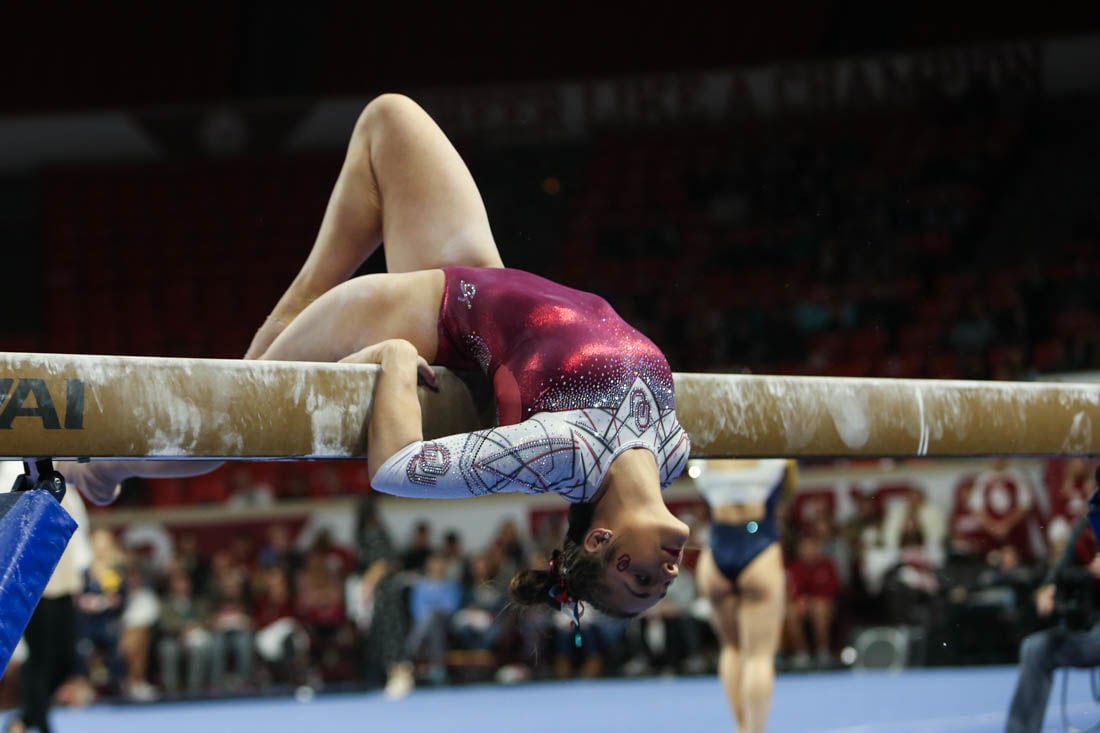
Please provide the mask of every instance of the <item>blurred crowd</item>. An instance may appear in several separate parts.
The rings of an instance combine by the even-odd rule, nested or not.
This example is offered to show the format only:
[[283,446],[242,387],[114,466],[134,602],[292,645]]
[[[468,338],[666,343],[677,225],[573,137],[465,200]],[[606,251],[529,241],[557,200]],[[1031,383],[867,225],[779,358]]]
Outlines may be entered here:
[[[797,496],[787,517],[785,540],[791,606],[788,618],[790,660],[795,668],[831,663],[838,644],[850,638],[857,629],[878,626],[907,627],[920,639],[910,663],[947,664],[1015,663],[1019,640],[1043,621],[1035,616],[1033,593],[1072,538],[1075,561],[1083,569],[1096,553],[1096,542],[1089,530],[1073,537],[1073,525],[1085,515],[1088,498],[1095,488],[1094,466],[1082,459],[1050,460],[1041,481],[1035,482],[1005,459],[996,459],[985,472],[961,476],[948,503],[930,501],[923,490],[907,481],[870,492],[852,491],[855,510],[842,522],[835,521],[833,493],[804,492]],[[1091,584],[1082,583],[1071,610],[1077,624],[1086,620],[1093,605]]]
[[[507,585],[514,572],[530,567],[546,568],[549,546],[560,543],[558,517],[548,522],[541,541],[507,521],[486,544],[470,551],[455,531],[441,532],[427,520],[419,522],[405,543],[396,544],[379,515],[374,494],[361,497],[352,546],[336,543],[328,530],[320,529],[304,549],[299,547],[291,525],[272,520],[259,544],[242,532],[207,548],[193,532],[171,537],[162,532],[117,533],[102,527],[91,532],[91,561],[83,572],[83,590],[77,594],[79,675],[62,697],[88,701],[100,695],[142,700],[339,687],[382,687],[394,698],[408,693],[416,685],[492,679],[508,682],[547,677],[598,676],[615,672],[621,663],[629,625],[589,609],[584,615],[579,650],[569,620],[547,608],[520,610],[508,607]],[[691,599],[694,586],[686,580],[660,613],[671,613],[674,598]],[[4,677],[9,688],[18,683],[19,654]],[[687,670],[703,671],[701,655],[687,661]],[[693,638],[691,649],[698,656],[700,642]]]
[[[693,552],[666,599],[640,619],[612,619],[588,608],[580,626],[582,644],[576,647],[569,617],[548,608],[520,609],[508,604],[507,585],[517,569],[546,567],[548,552],[559,540],[561,516],[548,513],[533,528],[506,521],[482,544],[424,518],[402,542],[390,536],[374,494],[360,496],[353,543],[339,543],[323,528],[303,546],[294,526],[272,516],[260,543],[240,532],[211,543],[186,530],[165,541],[149,533],[120,533],[101,527],[91,533],[92,555],[77,596],[79,676],[65,694],[74,701],[107,694],[135,700],[336,688],[380,688],[397,698],[419,685],[599,676],[714,673],[717,659],[706,601],[696,593]],[[786,504],[781,516],[789,601],[779,666],[793,671],[842,665],[843,650],[861,628],[888,626],[920,630],[921,650],[911,663],[939,664],[1013,662],[1019,640],[1036,625],[1030,596],[1050,564],[1057,558],[1094,487],[1091,463],[1075,459],[1050,462],[1039,484],[1004,460],[993,461],[985,472],[960,476],[951,505],[930,501],[922,490],[905,482],[850,496],[855,509],[840,518],[836,492],[806,488]],[[679,512],[692,527],[693,548],[708,541],[705,504],[688,504]],[[1083,534],[1075,550],[1085,564],[1097,550],[1090,533]],[[9,688],[15,683],[18,655],[5,678]]]
[[1028,379],[1039,373],[1089,368],[1100,360],[1095,319],[1099,304],[1093,282],[1100,271],[1100,226],[1092,203],[1100,185],[1092,171],[1098,147],[1086,131],[1098,114],[1096,97],[1056,100],[976,93],[963,99],[929,98],[920,107],[870,111],[841,117],[748,122],[734,130],[676,130],[623,133],[601,143],[581,168],[574,212],[563,235],[567,254],[549,265],[559,278],[603,294],[665,350],[676,369],[687,371],[750,370],[757,372],[909,377]]

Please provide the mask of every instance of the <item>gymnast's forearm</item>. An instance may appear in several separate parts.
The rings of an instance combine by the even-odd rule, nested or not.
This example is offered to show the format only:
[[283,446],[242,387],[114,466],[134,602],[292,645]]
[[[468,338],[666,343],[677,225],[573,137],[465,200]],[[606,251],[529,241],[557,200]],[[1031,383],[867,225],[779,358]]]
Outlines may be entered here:
[[380,352],[378,362],[381,368],[377,376],[368,426],[368,466],[372,481],[377,470],[390,458],[406,447],[423,440],[421,409],[417,391],[418,353],[410,342],[395,340],[382,343],[374,347]]

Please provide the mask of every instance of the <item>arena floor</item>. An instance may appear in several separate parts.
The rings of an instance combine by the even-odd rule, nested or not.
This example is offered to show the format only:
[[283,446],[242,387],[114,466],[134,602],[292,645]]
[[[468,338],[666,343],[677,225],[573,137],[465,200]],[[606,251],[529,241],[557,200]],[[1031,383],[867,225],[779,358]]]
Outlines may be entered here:
[[[733,730],[718,682],[712,678],[679,678],[526,684],[511,687],[492,685],[417,691],[402,700],[389,701],[380,693],[318,695],[306,703],[287,698],[143,705],[99,705],[79,710],[59,710],[54,713],[54,728],[61,733],[242,733],[310,733],[338,731],[400,731],[404,733],[438,733],[456,731],[483,733],[560,733],[571,730],[593,730],[602,733],[665,731],[688,733]],[[901,672],[847,672],[783,675],[778,679],[770,731],[777,733],[990,733],[1003,731],[1005,712],[1015,678],[1014,667],[985,667],[981,668],[908,670]],[[1093,700],[1088,672],[1076,671],[1070,675],[1067,711],[1072,725],[1085,730],[1100,720],[1100,705]],[[1044,731],[1061,731],[1062,676],[1059,672]]]

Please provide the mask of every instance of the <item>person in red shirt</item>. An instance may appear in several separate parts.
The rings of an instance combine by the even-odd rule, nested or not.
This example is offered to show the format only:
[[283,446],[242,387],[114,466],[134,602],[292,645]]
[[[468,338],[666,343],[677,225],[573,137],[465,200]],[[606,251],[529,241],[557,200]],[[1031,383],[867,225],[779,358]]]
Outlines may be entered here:
[[1088,459],[1076,457],[1062,461],[1061,474],[1057,481],[1053,481],[1047,486],[1050,499],[1050,515],[1063,517],[1071,524],[1086,512],[1088,499],[1097,486]]
[[[1061,475],[1048,483],[1050,503],[1050,512],[1044,528],[1048,545],[1048,558],[1052,560],[1058,557],[1062,549],[1057,538],[1070,535],[1073,524],[1087,512],[1089,498],[1096,489],[1096,481],[1089,461],[1079,457],[1061,461]],[[1074,547],[1078,560],[1083,564],[1090,562],[1097,552],[1097,544],[1094,535],[1088,531],[1077,534],[1078,539]]]
[[991,538],[995,548],[1013,545],[1020,556],[1029,562],[1033,561],[1042,553],[1031,530],[1037,515],[1035,509],[1036,499],[1033,486],[1023,473],[1010,465],[1006,459],[1000,458],[994,460],[990,470],[980,473],[975,479],[969,497],[970,511],[978,517],[985,535]]
[[308,665],[309,637],[298,617],[297,609],[290,592],[290,585],[286,570],[278,565],[261,570],[261,586],[254,599],[252,617],[255,633],[255,644],[258,655],[275,683],[300,683],[304,680]]
[[347,618],[342,575],[326,561],[326,554],[322,546],[315,545],[307,554],[302,567],[298,572],[295,582],[297,616],[303,624],[308,635],[311,662],[323,677],[323,668],[340,655],[341,633],[346,626]]
[[834,560],[821,552],[820,540],[813,532],[806,532],[798,539],[796,555],[787,565],[788,588],[788,609],[785,623],[789,650],[792,655],[792,665],[796,668],[808,668],[810,664],[810,649],[805,629],[809,627],[818,664],[826,667],[831,660],[831,629],[835,612],[836,598],[840,590],[839,571]]
[[986,530],[979,512],[973,505],[972,495],[974,491],[974,481],[972,477],[966,477],[956,487],[952,510],[948,522],[948,544],[950,554],[956,558],[963,558],[983,562],[986,555],[996,547],[996,541]]

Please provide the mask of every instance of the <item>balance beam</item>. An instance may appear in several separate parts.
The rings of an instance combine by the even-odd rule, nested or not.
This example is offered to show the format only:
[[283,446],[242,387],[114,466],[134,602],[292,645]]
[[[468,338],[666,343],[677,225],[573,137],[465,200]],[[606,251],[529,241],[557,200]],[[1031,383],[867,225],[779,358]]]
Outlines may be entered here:
[[[85,458],[275,460],[365,458],[367,425],[377,367],[369,365],[176,358],[0,353],[0,458],[47,456],[59,459]],[[1085,384],[843,378],[679,373],[675,374],[678,417],[692,439],[695,457],[809,457],[1100,456],[1100,385]],[[426,438],[490,427],[495,409],[486,379],[463,377],[439,368],[441,392],[420,391]]]

